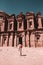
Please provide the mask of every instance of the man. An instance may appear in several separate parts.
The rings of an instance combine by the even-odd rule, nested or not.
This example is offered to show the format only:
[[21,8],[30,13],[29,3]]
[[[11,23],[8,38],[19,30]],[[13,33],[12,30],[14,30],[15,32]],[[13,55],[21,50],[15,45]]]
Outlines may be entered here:
[[20,56],[22,56],[22,37],[20,37],[19,40],[19,46]]
[[19,44],[19,49],[21,57],[22,55],[22,44]]

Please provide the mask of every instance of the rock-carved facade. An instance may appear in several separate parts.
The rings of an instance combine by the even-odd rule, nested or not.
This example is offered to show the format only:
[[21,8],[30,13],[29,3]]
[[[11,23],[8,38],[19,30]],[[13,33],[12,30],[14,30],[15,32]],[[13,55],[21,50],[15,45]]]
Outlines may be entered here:
[[10,46],[17,47],[20,42],[21,42],[24,47],[43,47],[43,15],[42,17],[40,12],[39,11],[36,15],[32,12],[27,12],[25,15],[21,12],[19,15],[15,16],[15,14],[9,15],[2,11],[0,11],[0,47],[3,46]]

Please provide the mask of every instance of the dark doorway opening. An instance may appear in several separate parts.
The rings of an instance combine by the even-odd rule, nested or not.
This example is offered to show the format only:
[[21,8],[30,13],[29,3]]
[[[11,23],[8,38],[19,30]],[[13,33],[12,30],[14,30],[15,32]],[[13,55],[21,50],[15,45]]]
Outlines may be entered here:
[[22,37],[19,37],[19,44],[22,44]]

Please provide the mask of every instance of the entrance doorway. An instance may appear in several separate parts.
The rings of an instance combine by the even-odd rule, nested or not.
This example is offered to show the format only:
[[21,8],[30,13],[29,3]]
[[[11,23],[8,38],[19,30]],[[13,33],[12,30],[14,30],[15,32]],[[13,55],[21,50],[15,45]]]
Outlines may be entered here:
[[22,37],[19,37],[19,44],[22,44]]

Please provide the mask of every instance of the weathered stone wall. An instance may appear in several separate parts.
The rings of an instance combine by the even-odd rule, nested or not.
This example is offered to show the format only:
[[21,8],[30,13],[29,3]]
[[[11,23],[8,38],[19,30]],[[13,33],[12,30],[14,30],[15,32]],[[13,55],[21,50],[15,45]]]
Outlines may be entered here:
[[[21,13],[15,17],[14,13],[13,15],[9,15],[4,12],[0,12],[0,47],[3,46],[12,46],[17,47],[19,44],[19,37],[21,37],[22,43],[23,46],[26,47],[43,47],[43,27],[42,24],[43,26],[42,22],[43,18],[38,12],[37,16],[32,12],[28,12],[24,15],[25,14]],[[26,27],[25,25],[26,22]],[[6,26],[6,31],[5,29]],[[36,23],[37,21],[37,25]],[[35,27],[36,25],[36,29]]]

